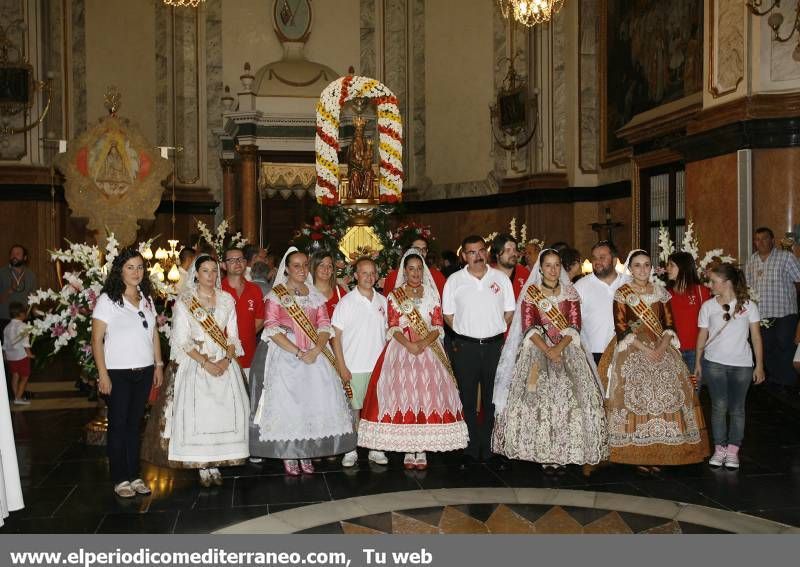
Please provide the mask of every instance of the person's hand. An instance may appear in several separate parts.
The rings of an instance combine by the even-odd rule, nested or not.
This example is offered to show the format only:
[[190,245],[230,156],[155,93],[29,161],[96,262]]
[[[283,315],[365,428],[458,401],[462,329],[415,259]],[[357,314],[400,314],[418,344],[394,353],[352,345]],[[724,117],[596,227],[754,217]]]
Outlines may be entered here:
[[702,377],[702,367],[700,363],[696,363],[694,370],[694,375],[696,379],[696,380],[700,380]]
[[107,374],[100,377],[98,381],[98,390],[101,394],[106,395],[110,395],[112,390],[112,384],[109,376]]
[[213,362],[209,360],[205,363],[204,368],[206,372],[215,377],[220,377],[225,372],[221,365],[219,361]]
[[410,353],[415,356],[419,356],[424,350],[424,346],[420,342],[412,341],[407,348]]
[[28,355],[28,358],[33,359],[34,359],[37,357],[32,353]]
[[153,387],[158,388],[162,385],[164,377],[164,370],[163,366],[156,366],[155,368],[153,380]]
[[316,360],[321,351],[318,346],[311,349],[303,353],[303,354],[300,358],[301,361],[309,365],[313,364]]
[[544,352],[549,360],[555,363],[559,363],[563,360],[561,355],[562,351],[559,347],[550,347]]
[[763,383],[766,379],[764,368],[761,366],[756,366],[753,372],[753,383],[757,385]]
[[346,384],[351,382],[352,378],[352,373],[345,367],[339,369],[339,373],[342,380]]

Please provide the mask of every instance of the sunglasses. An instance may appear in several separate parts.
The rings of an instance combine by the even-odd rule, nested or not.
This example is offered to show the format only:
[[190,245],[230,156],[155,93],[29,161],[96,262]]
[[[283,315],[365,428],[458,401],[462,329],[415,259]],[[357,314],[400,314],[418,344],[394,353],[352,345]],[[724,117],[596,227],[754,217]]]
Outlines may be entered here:
[[149,327],[148,323],[145,317],[145,315],[142,311],[138,311],[138,315],[141,317],[142,321],[141,320],[144,329],[148,329]]
[[730,312],[731,307],[729,304],[725,304],[721,306],[725,312],[723,315],[723,320],[726,322],[730,321],[730,320],[732,316]]

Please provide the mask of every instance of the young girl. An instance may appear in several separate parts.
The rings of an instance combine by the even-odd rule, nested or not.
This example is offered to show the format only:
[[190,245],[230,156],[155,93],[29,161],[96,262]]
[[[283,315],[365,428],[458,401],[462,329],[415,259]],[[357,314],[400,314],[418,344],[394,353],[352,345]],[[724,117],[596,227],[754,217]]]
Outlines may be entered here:
[[[731,470],[739,468],[738,452],[744,435],[745,415],[745,402],[750,383],[760,384],[764,381],[763,352],[760,331],[760,316],[757,306],[750,301],[744,274],[741,270],[731,264],[726,263],[713,268],[710,275],[712,290],[716,297],[704,303],[700,311],[698,322],[700,329],[697,341],[695,374],[707,384],[712,401],[711,424],[715,450],[708,464],[717,467],[723,465]],[[726,428],[726,417],[731,418]],[[752,342],[752,351],[748,340],[748,336]],[[753,365],[753,355],[755,355],[755,369]]]
[[13,404],[18,405],[30,405],[30,402],[22,398],[31,372],[31,362],[32,356],[28,335],[25,331],[24,322],[27,311],[24,304],[17,302],[12,302],[9,306],[10,322],[6,327],[3,334],[3,346],[4,356],[8,364],[12,379],[12,388],[14,396]]

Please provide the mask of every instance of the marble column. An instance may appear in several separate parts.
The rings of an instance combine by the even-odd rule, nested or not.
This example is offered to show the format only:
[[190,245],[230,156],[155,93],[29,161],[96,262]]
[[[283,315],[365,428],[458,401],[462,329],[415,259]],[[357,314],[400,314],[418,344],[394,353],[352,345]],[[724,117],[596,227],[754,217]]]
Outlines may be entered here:
[[222,159],[220,163],[222,167],[223,175],[223,217],[227,219],[230,226],[237,226],[235,194],[236,181],[235,170],[235,161]]
[[241,193],[240,197],[241,213],[240,223],[243,235],[251,243],[257,242],[257,186],[256,163],[258,152],[258,147],[254,145],[244,145],[237,148],[240,156],[240,185]]

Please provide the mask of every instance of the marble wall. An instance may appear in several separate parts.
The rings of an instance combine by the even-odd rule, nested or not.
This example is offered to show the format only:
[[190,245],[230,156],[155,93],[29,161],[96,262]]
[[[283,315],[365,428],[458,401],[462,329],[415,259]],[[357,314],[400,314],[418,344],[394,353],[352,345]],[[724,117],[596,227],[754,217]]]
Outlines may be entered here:
[[491,23],[495,6],[490,2],[471,2],[471,10],[463,9],[463,2],[456,0],[440,0],[426,4],[425,41],[426,153],[427,175],[435,185],[478,181],[482,182],[493,168],[491,156],[491,134],[488,109],[494,95],[493,88],[493,37]]
[[800,148],[779,148],[777,149],[761,149],[753,150],[753,169],[752,173],[753,183],[753,227],[768,226],[773,230],[777,237],[781,237],[787,232],[794,231],[800,222]]
[[731,229],[737,224],[738,212],[738,163],[736,153],[721,156],[686,164],[686,183],[685,196],[687,217],[694,220],[697,235],[704,249],[722,248],[735,255],[738,248],[738,232]]

